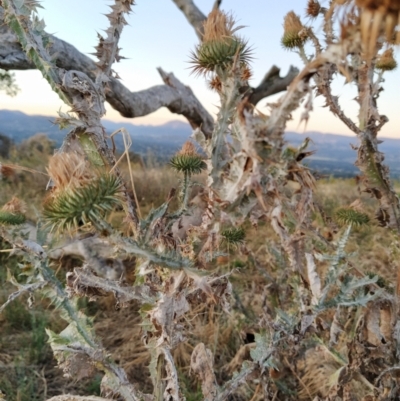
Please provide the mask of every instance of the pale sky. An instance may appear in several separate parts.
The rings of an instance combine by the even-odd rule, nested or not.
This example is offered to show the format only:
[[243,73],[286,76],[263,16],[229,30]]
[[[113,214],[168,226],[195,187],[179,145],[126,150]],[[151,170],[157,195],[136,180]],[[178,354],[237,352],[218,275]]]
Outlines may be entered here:
[[[114,66],[126,86],[133,91],[142,90],[154,85],[163,84],[155,68],[162,67],[166,72],[171,72],[186,85],[190,86],[203,105],[214,115],[217,109],[218,96],[208,89],[204,79],[191,74],[189,61],[191,53],[198,41],[193,29],[182,14],[171,0],[137,0],[133,12],[128,18],[129,25],[125,28],[120,42],[121,54],[127,58]],[[251,84],[255,87],[273,64],[281,68],[281,74],[285,76],[291,64],[301,69],[302,63],[298,55],[283,49],[280,42],[283,30],[282,26],[284,15],[291,9],[303,17],[307,0],[223,0],[222,9],[233,13],[240,25],[247,26],[240,31],[242,36],[248,39],[253,51],[254,58],[252,63],[253,77]],[[87,55],[94,51],[93,47],[97,44],[97,34],[107,27],[107,21],[104,15],[112,1],[100,0],[42,0],[41,4],[45,8],[39,12],[47,26],[47,31],[72,44]],[[29,114],[55,115],[58,109],[68,110],[51,90],[49,86],[38,71],[17,71],[16,76],[21,92],[13,99],[0,92],[0,109],[19,110]],[[380,96],[380,113],[388,116],[390,121],[384,128],[381,135],[389,137],[400,137],[399,129],[400,125],[400,69],[386,74],[385,90]],[[318,97],[314,103],[314,109],[306,130],[352,135],[343,123],[329,113],[323,106],[323,100]],[[172,120],[185,120],[180,116],[171,113],[164,108],[148,116],[134,119],[125,119],[107,105],[106,119],[124,123],[159,125]],[[343,86],[343,79],[334,84],[334,93],[339,96],[344,109],[356,121],[357,105],[354,99],[356,92],[350,85]],[[296,112],[288,126],[289,130],[304,132],[304,125],[299,126],[300,112]],[[197,0],[196,3],[206,15],[211,10],[214,0]],[[266,103],[275,101],[280,94],[260,101],[257,108],[266,113]],[[321,32],[321,19],[314,24],[316,32]]]

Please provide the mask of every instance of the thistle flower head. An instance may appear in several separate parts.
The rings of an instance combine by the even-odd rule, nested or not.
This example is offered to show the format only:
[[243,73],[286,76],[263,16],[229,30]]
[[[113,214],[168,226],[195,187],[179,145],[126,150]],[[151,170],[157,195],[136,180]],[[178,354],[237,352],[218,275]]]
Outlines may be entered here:
[[282,46],[288,49],[292,49],[300,46],[304,44],[307,39],[307,32],[306,28],[302,24],[300,19],[292,10],[286,14],[284,21],[284,34],[281,40]]
[[314,18],[316,18],[319,14],[322,8],[318,0],[308,0],[307,8],[306,9],[306,13],[309,17]]
[[180,151],[176,155],[172,157],[170,161],[170,165],[176,170],[190,175],[199,173],[206,168],[206,164],[203,160],[202,156],[198,154],[195,147],[193,143],[188,140],[182,147]]
[[194,145],[191,141],[186,141],[183,145],[181,149],[178,153],[178,155],[182,155],[193,156],[193,155],[198,156],[198,154]]
[[205,74],[216,71],[218,68],[225,69],[233,65],[234,62],[238,62],[239,65],[246,65],[249,61],[251,57],[251,51],[247,46],[247,42],[235,34],[242,26],[235,26],[235,22],[232,16],[216,9],[211,12],[204,24],[204,31],[202,43],[198,45],[195,51],[192,55],[193,71],[201,74]]
[[338,223],[343,225],[347,225],[351,224],[355,226],[367,225],[369,223],[370,219],[368,215],[362,211],[362,207],[360,203],[356,201],[348,207],[341,208],[336,211],[336,219]]
[[24,214],[26,211],[26,206],[24,202],[15,197],[14,197],[0,209],[0,224],[7,225],[19,225],[25,223],[25,218]]
[[248,81],[252,76],[252,72],[250,68],[246,65],[241,71],[241,79],[244,81]]
[[4,176],[5,178],[13,176],[15,174],[15,170],[12,168],[8,166],[1,163],[0,164],[0,178],[1,180]]
[[61,191],[70,187],[80,187],[91,181],[95,177],[95,173],[92,170],[89,162],[82,156],[77,153],[70,152],[72,153],[60,153],[56,154],[50,159],[47,171],[53,182],[56,191],[60,190]]
[[227,243],[229,245],[238,246],[238,245],[243,243],[245,238],[245,232],[243,228],[241,227],[238,228],[234,227],[222,231],[221,235],[223,239],[223,241]]
[[122,185],[120,181],[116,176],[109,174],[104,174],[98,176],[83,186],[77,187],[70,187],[52,194],[45,201],[43,214],[52,231],[72,230],[77,228],[82,225],[90,223],[95,225],[104,218],[105,214],[110,211],[116,206],[122,204]]
[[113,175],[98,171],[92,169],[90,163],[77,153],[61,153],[52,157],[47,170],[54,183],[54,189],[49,195],[45,201],[44,206],[44,216],[53,231],[71,230],[83,224],[91,223],[95,224],[103,219],[105,214],[122,201],[122,185],[119,179]]
[[16,213],[20,213],[22,214],[26,213],[26,206],[25,202],[21,201],[21,200],[14,196],[11,200],[3,206],[1,210],[16,214]]
[[391,48],[389,49],[388,49],[379,56],[378,57],[376,63],[376,68],[381,70],[384,71],[389,71],[393,70],[397,67],[397,63],[393,55],[393,49]]
[[203,43],[208,42],[222,40],[225,38],[233,37],[234,33],[242,27],[235,27],[235,22],[233,16],[223,12],[218,9],[214,9],[208,16],[204,23],[203,28],[204,26]]

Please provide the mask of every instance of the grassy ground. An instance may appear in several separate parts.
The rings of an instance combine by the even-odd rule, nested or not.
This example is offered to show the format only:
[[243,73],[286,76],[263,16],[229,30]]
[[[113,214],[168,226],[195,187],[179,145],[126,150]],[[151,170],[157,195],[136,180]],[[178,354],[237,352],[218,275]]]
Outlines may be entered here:
[[[234,289],[234,307],[230,315],[220,309],[204,305],[191,313],[190,322],[191,337],[188,342],[179,346],[175,353],[187,400],[194,401],[202,398],[198,384],[189,373],[190,355],[197,342],[202,341],[214,352],[217,378],[221,383],[234,372],[249,353],[248,344],[254,341],[254,325],[265,304],[264,287],[269,284],[269,277],[286,268],[280,245],[268,224],[262,223],[258,228],[246,227],[246,244],[254,253],[258,261],[250,260],[240,252],[231,252],[229,257],[213,267],[221,272],[233,271],[231,278]],[[53,307],[44,300],[37,298],[33,309],[28,309],[26,297],[22,297],[8,306],[0,317],[0,389],[14,401],[42,400],[59,393],[100,394],[100,375],[78,383],[65,378],[58,368],[48,345],[44,327],[57,331],[62,330],[64,324]],[[397,275],[396,249],[393,244],[394,238],[390,232],[379,227],[374,221],[375,202],[366,194],[360,193],[354,179],[339,180],[326,178],[318,181],[314,222],[314,228],[322,239],[314,246],[321,251],[334,251],[341,229],[334,220],[335,212],[338,208],[349,205],[357,199],[361,199],[365,211],[371,218],[371,224],[367,227],[354,229],[346,250],[352,253],[351,262],[358,271],[365,273],[371,271],[380,275],[389,288],[394,288]],[[134,303],[127,308],[117,311],[112,298],[106,298],[97,303],[91,303],[81,299],[81,307],[88,314],[94,317],[95,328],[105,347],[111,351],[114,359],[124,367],[131,381],[145,383],[150,391],[149,376],[145,367],[150,358],[142,342],[138,306]],[[28,216],[33,222],[37,219],[48,178],[42,174],[16,170],[0,181],[0,206],[16,195],[27,202]],[[135,167],[133,176],[142,214],[146,214],[151,207],[159,205],[165,200],[171,188],[178,185],[178,176],[168,168],[147,168]],[[53,147],[43,138],[34,138],[3,162],[33,168],[43,173]],[[0,243],[0,303],[4,302],[13,288],[6,280],[8,268],[15,276],[19,274],[18,257],[10,255],[8,243]],[[255,388],[247,387],[243,390],[243,399],[251,399]],[[55,266],[61,278],[68,266]],[[325,216],[318,212],[319,206],[325,211]],[[324,219],[332,222],[327,226]]]

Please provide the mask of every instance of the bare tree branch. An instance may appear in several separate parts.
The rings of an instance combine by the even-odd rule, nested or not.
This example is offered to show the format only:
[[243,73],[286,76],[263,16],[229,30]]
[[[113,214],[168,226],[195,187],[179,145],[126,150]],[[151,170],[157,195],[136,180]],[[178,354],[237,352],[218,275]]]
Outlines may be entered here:
[[[192,0],[172,0],[181,11],[182,11],[189,23],[194,29],[199,39],[202,40],[203,27],[203,23],[206,17],[201,11],[194,3]],[[214,7],[218,7],[221,1],[217,1]]]
[[184,85],[171,73],[166,73],[161,68],[157,68],[164,82],[167,86],[175,89],[180,95],[176,102],[169,102],[168,108],[173,114],[178,112],[186,117],[193,128],[200,127],[207,137],[211,137],[214,125],[214,121],[206,118],[208,113],[195,97],[190,87]]
[[254,105],[264,98],[272,95],[286,90],[287,88],[298,74],[299,70],[291,65],[289,71],[285,77],[280,77],[280,69],[274,65],[266,74],[260,84],[255,88],[250,89],[252,92],[249,98],[249,102]]
[[[205,135],[210,138],[213,127],[213,118],[201,104],[190,89],[182,84],[171,73],[167,85],[158,85],[142,91],[132,92],[117,79],[111,78],[106,96],[107,102],[124,117],[133,118],[147,115],[163,107],[167,107],[171,112],[185,116],[193,128],[201,127]],[[53,42],[49,52],[51,56],[55,58],[56,65],[66,70],[77,70],[85,73],[94,81],[97,67],[94,61],[80,52],[73,46],[66,42],[55,37],[51,36]],[[21,47],[15,34],[4,24],[0,24],[0,68],[7,70],[20,70],[35,69],[34,65],[27,57]],[[0,22],[3,18],[3,11],[0,6]],[[163,79],[168,75],[164,73]]]

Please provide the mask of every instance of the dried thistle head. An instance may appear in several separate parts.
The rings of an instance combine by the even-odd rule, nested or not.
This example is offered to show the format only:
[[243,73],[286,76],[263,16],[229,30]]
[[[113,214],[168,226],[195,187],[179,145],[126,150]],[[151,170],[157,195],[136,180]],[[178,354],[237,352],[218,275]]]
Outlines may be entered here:
[[79,187],[92,180],[95,176],[94,172],[91,169],[90,163],[77,153],[58,153],[51,157],[47,170],[49,175],[54,182],[55,190],[62,190],[69,187]]
[[10,213],[16,214],[19,213],[24,214],[26,211],[26,206],[25,202],[21,201],[21,200],[14,196],[11,200],[3,206],[1,210],[6,211]]
[[284,34],[281,40],[282,46],[288,49],[292,49],[303,45],[307,39],[307,32],[306,28],[302,24],[300,18],[292,11],[286,14],[284,21]]
[[219,75],[216,75],[212,77],[212,79],[208,82],[209,88],[218,92],[220,92],[222,88],[222,84],[221,79],[217,76]]
[[252,73],[251,69],[247,66],[244,66],[241,71],[241,77],[242,81],[247,81],[251,78],[252,74]]
[[206,168],[206,164],[205,164],[201,155],[197,153],[197,151],[193,143],[189,141],[184,143],[181,149],[176,155],[172,157],[170,161],[170,165],[176,170],[184,173],[190,175],[199,173]]
[[121,181],[115,175],[107,173],[103,171],[93,169],[91,163],[76,152],[55,154],[51,159],[47,170],[54,183],[55,188],[45,200],[43,213],[46,220],[52,231],[72,230],[84,224],[91,223],[95,225],[104,218],[105,214],[110,211],[116,206],[121,204],[123,198]]
[[193,155],[199,156],[199,154],[198,154],[194,144],[190,141],[186,141],[183,145],[181,149],[178,153],[178,155],[182,155],[195,156]]
[[0,209],[0,225],[19,225],[25,223],[25,218],[24,214],[26,211],[26,206],[24,202],[15,197],[14,197]]
[[378,57],[376,63],[376,68],[381,70],[384,71],[390,71],[396,69],[397,65],[397,63],[393,55],[393,49],[391,48],[389,49],[388,49],[379,56]]
[[367,60],[371,58],[375,55],[377,42],[380,35],[385,35],[386,39],[389,43],[393,43],[393,36],[395,35],[394,43],[400,43],[400,31],[395,32],[400,20],[400,2],[397,0],[356,0],[355,3],[360,9],[361,20],[360,21],[361,34]]
[[306,9],[306,13],[309,17],[314,18],[316,18],[319,14],[322,8],[320,4],[317,0],[308,0],[307,8]]
[[239,26],[235,27],[235,22],[232,16],[225,13],[219,10],[212,10],[204,24],[204,32],[202,44],[198,45],[195,51],[191,56],[194,72],[201,74],[206,74],[209,72],[214,72],[219,69],[227,69],[232,66],[235,62],[241,65],[247,64],[251,58],[251,51],[247,46],[247,42],[235,34],[235,32],[243,27]]
[[218,41],[222,40],[225,38],[233,37],[234,33],[242,27],[235,27],[235,22],[233,16],[225,13],[218,9],[214,9],[208,16],[203,25],[204,29],[203,42]]
[[0,179],[4,177],[6,178],[11,177],[15,175],[15,171],[12,167],[5,165],[1,163],[0,164]]

